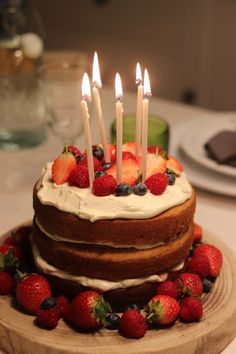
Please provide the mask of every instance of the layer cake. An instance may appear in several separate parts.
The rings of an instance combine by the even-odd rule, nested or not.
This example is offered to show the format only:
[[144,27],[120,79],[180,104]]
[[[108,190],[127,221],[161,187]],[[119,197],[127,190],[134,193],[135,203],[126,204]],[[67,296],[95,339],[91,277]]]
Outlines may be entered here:
[[[105,196],[96,196],[91,188],[80,188],[67,181],[59,185],[53,180],[53,163],[48,163],[44,168],[41,177],[35,185],[33,195],[33,203],[35,212],[32,244],[35,261],[37,268],[48,276],[58,289],[72,296],[85,288],[92,288],[103,292],[105,299],[109,301],[114,309],[121,309],[126,305],[133,302],[143,305],[155,293],[156,283],[167,279],[176,277],[184,268],[184,264],[192,244],[193,236],[193,222],[196,200],[195,192],[189,184],[183,171],[178,171],[173,185],[169,184],[161,195],[154,195],[149,189],[144,196],[132,194],[122,197],[112,194]],[[169,166],[167,172],[171,172]]]

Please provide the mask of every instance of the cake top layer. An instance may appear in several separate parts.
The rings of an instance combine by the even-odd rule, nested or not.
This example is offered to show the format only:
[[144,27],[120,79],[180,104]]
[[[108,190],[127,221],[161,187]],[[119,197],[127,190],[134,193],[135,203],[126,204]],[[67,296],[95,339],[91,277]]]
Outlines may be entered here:
[[125,197],[118,197],[113,194],[101,197],[93,194],[90,188],[79,188],[76,186],[72,186],[67,182],[59,185],[53,182],[52,175],[52,163],[48,163],[44,168],[42,172],[42,177],[40,181],[41,185],[38,192],[38,198],[42,204],[51,205],[62,211],[69,212],[78,216],[83,219],[87,219],[92,222],[103,219],[113,219],[117,218],[134,219],[145,219],[153,217],[173,207],[183,203],[191,197],[192,191],[191,187],[183,171],[176,179],[174,185],[168,185],[165,190],[161,195],[157,195],[153,194],[149,191],[143,196],[132,194]]

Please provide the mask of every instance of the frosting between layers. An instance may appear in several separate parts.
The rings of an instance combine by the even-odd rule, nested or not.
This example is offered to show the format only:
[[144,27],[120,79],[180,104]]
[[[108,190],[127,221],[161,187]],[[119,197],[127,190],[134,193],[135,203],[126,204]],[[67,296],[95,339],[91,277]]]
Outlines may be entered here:
[[[136,286],[141,285],[147,283],[153,283],[162,282],[166,280],[168,276],[168,273],[164,273],[157,275],[152,275],[147,277],[132,279],[126,279],[114,282],[106,280],[91,278],[83,276],[79,276],[71,274],[67,272],[60,270],[52,265],[48,264],[41,256],[37,247],[34,243],[32,246],[34,259],[37,266],[40,270],[47,274],[58,277],[62,279],[69,280],[79,284],[86,287],[99,290],[103,292],[114,290],[120,288],[127,288]],[[173,272],[183,269],[184,263],[183,261],[177,265],[171,268],[170,271]]]
[[163,194],[159,196],[154,195],[148,191],[145,196],[139,196],[132,194],[125,197],[117,197],[113,195],[103,197],[92,195],[90,188],[79,188],[65,183],[61,185],[57,185],[52,182],[52,163],[47,163],[42,172],[41,185],[37,194],[39,199],[42,204],[51,205],[62,211],[68,212],[76,215],[82,219],[87,219],[93,222],[103,219],[113,219],[117,218],[132,219],[146,219],[154,217],[175,206],[182,204],[191,197],[192,191],[191,187],[183,171],[173,186],[168,186]]

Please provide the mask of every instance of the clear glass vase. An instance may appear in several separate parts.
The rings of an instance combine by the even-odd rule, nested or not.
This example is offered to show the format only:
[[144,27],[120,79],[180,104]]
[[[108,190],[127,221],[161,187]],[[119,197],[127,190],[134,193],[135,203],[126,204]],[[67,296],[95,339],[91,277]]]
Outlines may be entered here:
[[[42,25],[37,23],[39,17],[35,15],[35,10],[30,9],[27,2],[22,0],[6,0],[0,2],[0,147],[14,150],[26,147],[31,147],[39,144],[46,138],[46,124],[44,104],[39,83],[38,68],[42,63],[43,43],[42,39],[35,29],[37,26],[42,28]],[[34,17],[37,19],[32,27]],[[26,20],[30,17],[30,23]]]

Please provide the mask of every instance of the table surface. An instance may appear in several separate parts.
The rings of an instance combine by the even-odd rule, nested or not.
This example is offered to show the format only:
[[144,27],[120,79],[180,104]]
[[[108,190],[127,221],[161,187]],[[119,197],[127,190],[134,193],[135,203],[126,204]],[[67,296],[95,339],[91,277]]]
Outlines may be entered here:
[[[60,153],[63,143],[49,133],[47,140],[38,147],[14,152],[0,150],[1,174],[0,194],[1,198],[0,209],[0,234],[2,234],[14,226],[32,218],[33,213],[32,204],[32,191],[33,185],[40,174],[43,166],[47,161],[52,160]],[[197,208],[195,217],[195,221],[216,235],[222,240],[236,253],[236,242],[235,238],[236,220],[236,198],[225,197],[205,191],[197,190]],[[170,143],[170,151],[173,151],[173,146],[181,139],[178,127],[186,122],[212,117],[219,118],[222,114],[199,108],[185,105],[156,98],[152,98],[150,104],[150,113],[157,114],[165,118],[169,122],[171,134]],[[107,88],[101,89],[101,96],[107,132],[109,132],[111,123],[115,117],[114,90]],[[127,114],[135,111],[136,103],[136,95],[131,93],[125,93],[124,100],[124,110]],[[91,120],[93,143],[99,142],[99,138],[97,135],[97,129],[96,120],[92,110]],[[231,354],[236,352],[236,339],[224,350],[224,354]],[[79,136],[77,146],[83,149],[84,143],[84,138]]]

